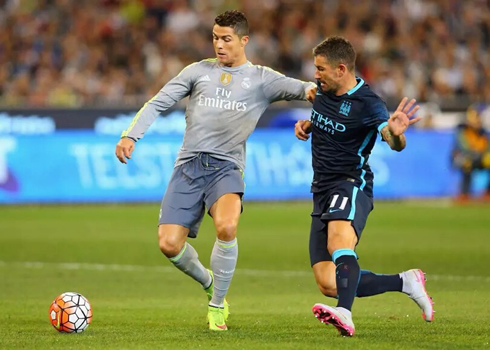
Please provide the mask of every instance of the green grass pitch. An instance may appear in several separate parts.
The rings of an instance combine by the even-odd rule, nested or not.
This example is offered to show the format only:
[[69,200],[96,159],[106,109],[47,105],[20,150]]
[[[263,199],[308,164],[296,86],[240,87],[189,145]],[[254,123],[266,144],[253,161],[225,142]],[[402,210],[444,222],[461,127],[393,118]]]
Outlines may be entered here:
[[[0,348],[129,349],[133,348],[162,349],[483,349],[490,349],[490,207],[477,205],[460,207],[435,203],[377,202],[369,220],[358,249],[361,267],[380,273],[396,273],[416,266],[427,272],[427,287],[435,302],[436,315],[433,323],[424,323],[416,305],[402,293],[391,293],[356,300],[353,311],[357,334],[352,338],[341,338],[332,326],[325,327],[313,317],[310,307],[317,302],[333,304],[334,300],[323,297],[317,290],[308,261],[308,242],[310,202],[284,203],[246,203],[238,232],[239,250],[238,267],[228,296],[232,313],[228,322],[229,332],[222,334],[209,333],[206,326],[206,296],[198,284],[171,266],[158,249],[156,235],[159,204],[90,206],[24,206],[0,208]],[[91,326],[83,334],[60,334],[49,324],[48,309],[51,302],[59,293],[74,290],[86,296],[92,304],[94,315]],[[210,219],[206,218],[197,239],[192,242],[207,266],[215,235]]]

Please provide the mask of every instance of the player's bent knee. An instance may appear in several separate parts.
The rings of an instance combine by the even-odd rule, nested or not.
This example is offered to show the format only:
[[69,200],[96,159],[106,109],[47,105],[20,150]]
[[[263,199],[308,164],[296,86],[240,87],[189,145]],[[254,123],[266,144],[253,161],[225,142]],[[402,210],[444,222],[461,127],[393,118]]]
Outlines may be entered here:
[[183,245],[182,241],[178,237],[171,235],[165,233],[159,230],[159,247],[162,252],[165,256],[169,258],[177,256],[182,249]]
[[337,297],[336,280],[336,273],[335,271],[336,267],[334,263],[330,261],[322,261],[313,265],[313,270],[316,282],[319,289],[322,294],[328,297]]
[[328,226],[328,250],[331,255],[335,250],[348,248],[349,249],[354,249],[356,245],[358,239],[354,229],[349,221],[331,221]]
[[329,278],[321,278],[316,280],[318,288],[322,294],[328,297],[333,297],[335,298],[337,296],[336,281],[334,278],[333,281]]
[[321,283],[317,283],[319,289],[322,294],[328,297],[336,298],[337,296],[337,291],[336,286],[326,285],[322,285]]
[[236,236],[237,227],[237,223],[236,223],[231,220],[215,220],[215,225],[218,239],[225,241],[229,241],[233,240]]
[[[346,240],[346,238],[350,238],[351,234],[351,232],[341,227],[335,226],[329,226],[328,237],[329,244],[331,242],[340,242],[344,240]],[[335,228],[331,230],[331,227]]]
[[174,257],[178,255],[182,248],[176,240],[169,239],[168,237],[163,237],[159,239],[159,245],[160,249],[165,256],[169,258]]

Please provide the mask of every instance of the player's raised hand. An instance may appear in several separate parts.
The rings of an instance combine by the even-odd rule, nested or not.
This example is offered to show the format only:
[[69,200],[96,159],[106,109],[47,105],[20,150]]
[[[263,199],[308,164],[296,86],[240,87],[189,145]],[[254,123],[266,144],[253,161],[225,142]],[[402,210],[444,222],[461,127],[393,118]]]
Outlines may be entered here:
[[311,133],[311,128],[312,124],[310,121],[306,120],[299,120],[295,125],[295,133],[296,137],[300,140],[305,141],[309,139],[309,133]]
[[131,159],[131,155],[133,151],[135,146],[135,142],[131,139],[126,137],[120,139],[116,146],[115,154],[121,163],[127,164],[127,160],[125,159]]
[[314,100],[317,92],[317,87],[315,86],[306,91],[306,100],[312,103],[313,103]]
[[388,121],[388,128],[392,135],[397,136],[402,135],[409,126],[419,121],[422,117],[413,117],[419,108],[419,106],[415,104],[416,100],[414,99],[410,100],[407,104],[408,98],[404,97],[396,110],[393,114]]

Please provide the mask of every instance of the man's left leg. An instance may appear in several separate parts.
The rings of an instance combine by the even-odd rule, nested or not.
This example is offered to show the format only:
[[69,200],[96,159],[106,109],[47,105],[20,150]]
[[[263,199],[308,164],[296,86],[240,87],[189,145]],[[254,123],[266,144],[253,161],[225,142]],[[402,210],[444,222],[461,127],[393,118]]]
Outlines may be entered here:
[[236,266],[238,254],[238,249],[236,235],[237,228],[241,211],[241,198],[239,194],[233,193],[227,193],[220,197],[211,207],[209,211],[213,219],[217,234],[217,238],[211,256],[211,267],[214,279],[213,284],[213,292],[212,297],[209,303],[209,309],[208,316],[209,326],[211,330],[226,330],[227,328],[224,317],[225,297],[230,285]]
[[236,164],[230,161],[218,159],[208,154],[201,154],[201,165],[204,171],[207,184],[204,193],[204,201],[210,215],[213,219],[217,235],[216,241],[211,256],[211,267],[213,278],[213,288],[208,307],[208,321],[210,330],[220,331],[227,330],[226,319],[228,315],[228,304],[225,298],[235,270],[238,254],[238,248],[236,238],[236,232],[242,208],[241,198],[244,192],[244,183],[242,171]]
[[[367,270],[361,270],[361,274],[357,290],[357,297],[368,297],[378,295],[387,292],[402,292],[415,302],[421,310],[423,319],[428,322],[432,322],[434,313],[432,300],[425,289],[425,274],[419,269],[413,269],[396,274],[377,274]],[[322,261],[317,263],[313,267],[314,275],[320,290],[325,296],[329,297],[338,298],[336,283],[336,267],[334,263],[330,261]]]

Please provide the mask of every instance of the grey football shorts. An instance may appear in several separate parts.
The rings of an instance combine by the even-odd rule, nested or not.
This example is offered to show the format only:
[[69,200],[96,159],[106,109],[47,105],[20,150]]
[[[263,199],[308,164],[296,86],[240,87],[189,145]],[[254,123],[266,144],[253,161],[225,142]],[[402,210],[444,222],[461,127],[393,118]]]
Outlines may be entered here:
[[175,167],[161,204],[159,220],[159,224],[176,224],[186,227],[190,229],[189,237],[194,238],[197,236],[198,230],[204,216],[205,208],[209,210],[214,203],[223,195],[229,193],[236,193],[243,197],[245,184],[244,183],[242,170],[234,163],[230,161],[217,159],[206,153],[201,153],[191,160],[185,163]]

